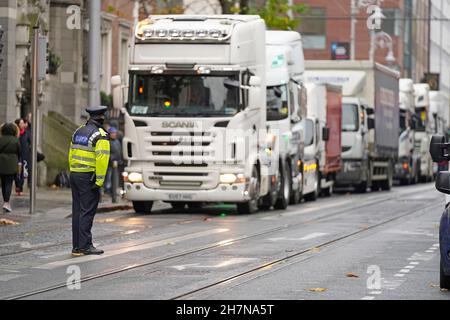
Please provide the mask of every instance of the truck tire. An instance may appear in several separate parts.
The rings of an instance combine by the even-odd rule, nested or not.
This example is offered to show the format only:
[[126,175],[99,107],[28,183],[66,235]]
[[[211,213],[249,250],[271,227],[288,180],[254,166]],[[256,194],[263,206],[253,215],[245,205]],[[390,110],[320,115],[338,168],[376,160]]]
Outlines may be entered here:
[[178,210],[176,211],[180,211],[184,210],[186,203],[184,202],[170,202],[171,205],[173,209]]
[[[318,169],[316,171],[316,182],[317,184],[314,192],[310,193],[304,196],[307,201],[316,201],[320,193],[320,177]],[[318,165],[317,168],[319,168]]]
[[331,185],[331,186],[322,190],[322,192],[323,196],[328,197],[330,197],[332,195],[333,191],[333,185]]
[[150,214],[152,209],[153,201],[132,201],[133,207],[136,213],[145,214]]
[[[356,192],[359,193],[366,193],[367,191],[368,183],[367,185],[367,181],[368,180],[364,181],[354,186]],[[373,186],[375,185],[375,181],[372,186],[372,192],[373,190]]]
[[259,196],[260,188],[260,182],[258,170],[257,170],[256,166],[254,166],[252,171],[252,175],[250,183],[254,185],[251,188],[251,198],[249,201],[241,203],[237,203],[237,210],[239,214],[250,214],[256,212],[258,209]]
[[[272,190],[261,199],[261,203],[259,205],[259,209],[262,210],[268,210],[275,205],[276,201],[277,201],[278,195],[281,189],[281,179],[280,170],[277,171],[276,181],[276,185],[274,189],[275,190]],[[280,166],[279,164],[279,168],[281,168]]]
[[299,186],[298,190],[293,190],[291,186],[292,193],[291,191],[291,196],[290,203],[288,204],[295,205],[299,203],[300,203],[302,196]]
[[280,209],[284,210],[288,207],[291,195],[291,171],[289,166],[286,162],[282,168],[280,165],[281,177],[281,184],[278,196],[278,198],[274,206],[275,209]]
[[446,275],[444,272],[444,269],[442,263],[440,263],[440,287],[441,289],[445,289],[449,290],[450,288],[450,275]]

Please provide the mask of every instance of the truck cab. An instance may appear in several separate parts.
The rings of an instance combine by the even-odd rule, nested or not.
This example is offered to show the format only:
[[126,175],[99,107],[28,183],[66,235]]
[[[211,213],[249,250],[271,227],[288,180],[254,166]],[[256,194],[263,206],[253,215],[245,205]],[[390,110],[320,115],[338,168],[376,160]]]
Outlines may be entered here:
[[327,84],[308,83],[307,81],[306,86],[308,99],[307,106],[307,117],[304,123],[305,135],[305,159],[313,160],[317,168],[313,178],[314,188],[309,194],[305,192],[307,198],[316,198],[320,193],[328,196],[332,194],[336,174],[341,168],[342,106],[341,87],[334,86]]
[[400,110],[399,127],[399,158],[395,168],[395,178],[402,184],[418,183],[420,162],[420,155],[415,148],[414,137],[417,124],[417,119],[414,107],[414,93],[413,80],[411,79],[401,78],[403,79],[399,79],[399,106]]
[[433,132],[433,123],[430,108],[430,88],[428,84],[419,83],[414,85],[415,114],[417,119],[417,124],[414,135],[414,147],[417,154],[419,154],[420,159],[419,178],[420,182],[427,182],[432,180],[434,172],[432,159],[429,153],[429,145],[431,140],[431,136]]
[[301,122],[305,113],[305,91],[301,79],[304,69],[303,53],[301,43],[301,37],[299,33],[292,31],[266,31],[266,64],[267,71],[266,75],[267,89],[267,122],[269,130],[269,135],[273,141],[277,156],[273,160],[275,164],[271,169],[276,170],[272,188],[273,192],[263,199],[263,206],[267,207],[284,208],[290,203],[299,203],[303,188],[303,182],[302,161],[304,153],[303,146],[303,133]]
[[[236,204],[239,213],[249,213],[257,211],[261,198],[270,191],[270,145],[266,145],[267,137],[266,111],[265,24],[259,16],[221,15],[155,15],[141,21],[136,27],[134,40],[131,46],[129,73],[128,100],[124,108],[125,136],[123,140],[124,156],[127,163],[124,176],[125,197],[132,201],[136,212],[150,213],[153,202],[158,200],[168,202],[176,209],[182,209],[186,205],[195,207],[206,202],[220,202]],[[113,88],[115,97],[119,97],[122,85],[117,85]],[[121,105],[120,99],[115,99],[115,104]],[[120,83],[116,78],[114,84]]]

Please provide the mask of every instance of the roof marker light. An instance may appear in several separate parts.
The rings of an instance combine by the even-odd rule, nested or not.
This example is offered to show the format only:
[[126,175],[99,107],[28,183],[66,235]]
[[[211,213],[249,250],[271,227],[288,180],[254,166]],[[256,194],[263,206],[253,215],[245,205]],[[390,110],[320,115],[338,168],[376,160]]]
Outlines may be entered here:
[[192,30],[184,30],[182,34],[183,34],[184,37],[191,38],[195,36],[195,32]]
[[156,36],[157,36],[162,38],[167,36],[167,30],[163,29],[158,30],[156,32]]

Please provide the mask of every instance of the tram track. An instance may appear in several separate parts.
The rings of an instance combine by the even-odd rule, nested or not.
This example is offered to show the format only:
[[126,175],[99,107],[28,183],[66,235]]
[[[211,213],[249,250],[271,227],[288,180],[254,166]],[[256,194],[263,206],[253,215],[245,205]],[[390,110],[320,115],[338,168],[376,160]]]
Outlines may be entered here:
[[[153,265],[160,263],[210,250],[256,238],[281,231],[286,231],[304,224],[309,224],[347,213],[349,214],[362,208],[382,203],[398,197],[399,195],[397,194],[387,198],[377,198],[362,204],[340,210],[308,220],[290,224],[286,224],[273,228],[252,234],[231,239],[225,242],[221,241],[199,247],[195,249],[183,251],[175,254],[131,265],[124,266],[96,273],[82,278],[79,282],[84,283],[90,281],[125,272],[131,270]],[[438,204],[429,206],[429,204],[422,207],[366,227],[362,230],[358,230],[319,244],[312,247],[260,265],[251,269],[215,282],[209,285],[175,297],[172,299],[177,299],[190,296],[196,293],[242,277],[288,260],[305,254],[313,248],[317,248],[324,247],[381,226],[402,218],[406,216],[411,215],[426,209],[430,209],[438,206]],[[22,299],[64,288],[66,287],[66,283],[62,283],[44,288],[4,298],[5,299]],[[407,196],[407,193],[399,196]]]

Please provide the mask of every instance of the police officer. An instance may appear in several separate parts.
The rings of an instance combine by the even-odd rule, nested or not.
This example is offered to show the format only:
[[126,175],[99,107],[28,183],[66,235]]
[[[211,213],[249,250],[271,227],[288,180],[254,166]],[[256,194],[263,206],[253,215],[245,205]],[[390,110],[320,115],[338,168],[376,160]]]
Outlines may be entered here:
[[73,245],[72,256],[79,256],[93,254],[101,254],[105,251],[93,247],[91,229],[100,198],[100,189],[104,183],[105,177],[109,163],[110,151],[110,146],[108,134],[103,128],[103,124],[107,107],[103,106],[95,106],[86,109],[90,116],[86,124],[78,128],[73,134],[69,152],[70,180],[72,191],[73,204],[72,205],[72,223]]

